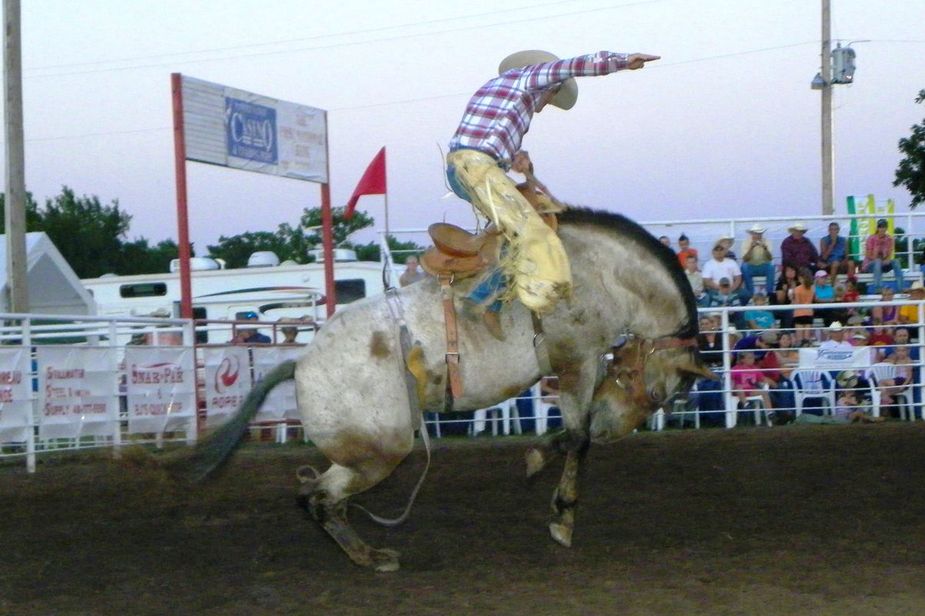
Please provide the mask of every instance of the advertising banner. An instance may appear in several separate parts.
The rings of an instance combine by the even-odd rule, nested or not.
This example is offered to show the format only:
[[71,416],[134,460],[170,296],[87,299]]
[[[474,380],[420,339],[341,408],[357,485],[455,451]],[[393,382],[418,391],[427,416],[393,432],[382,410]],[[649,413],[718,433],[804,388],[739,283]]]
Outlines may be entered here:
[[799,367],[805,369],[826,370],[830,371],[843,370],[863,370],[871,366],[871,347],[859,347],[854,349],[834,350],[828,350],[821,348],[799,348]]
[[283,101],[218,84],[182,76],[182,96],[186,158],[194,161],[314,182],[327,183],[327,155],[326,112],[315,108]]
[[895,202],[891,199],[878,205],[873,194],[869,194],[864,200],[851,196],[847,196],[847,211],[850,217],[850,229],[848,251],[856,261],[863,260],[865,243],[867,238],[876,232],[876,221],[881,218],[885,218],[888,223],[888,231],[891,235],[895,233],[894,224]]
[[32,395],[32,380],[30,374],[30,356],[29,349],[25,347],[0,348],[0,442],[21,442],[26,440],[32,425],[33,400]]
[[118,429],[118,390],[113,349],[92,347],[42,347],[37,348],[36,358],[39,381],[39,435],[41,439],[56,438],[74,438],[84,435],[113,435]]
[[183,348],[128,346],[125,351],[126,398],[129,434],[157,433],[194,430],[196,421],[195,376],[193,353],[192,348]]
[[[301,420],[296,404],[295,382],[291,380],[283,383],[270,391],[257,416],[255,421],[277,421],[285,419],[292,419]],[[265,374],[282,362],[290,359],[294,360],[304,353],[304,346],[288,346],[262,348],[258,347],[252,348],[255,383],[263,380]]]
[[207,415],[206,426],[210,427],[223,423],[227,418],[243,401],[252,386],[249,350],[244,347],[224,347],[220,348],[205,348],[202,354],[204,362],[204,380]]

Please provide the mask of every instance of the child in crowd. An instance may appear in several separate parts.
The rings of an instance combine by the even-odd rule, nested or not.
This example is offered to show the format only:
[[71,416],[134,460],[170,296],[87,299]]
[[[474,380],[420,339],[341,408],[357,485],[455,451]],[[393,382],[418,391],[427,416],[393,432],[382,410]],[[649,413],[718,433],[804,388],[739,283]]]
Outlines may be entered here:
[[[798,308],[793,310],[794,320],[794,341],[797,346],[802,346],[804,342],[811,342],[813,338],[811,330],[814,318],[813,308]],[[812,304],[815,298],[814,277],[808,268],[802,268],[799,272],[800,284],[790,291],[792,304]]]
[[768,296],[764,293],[759,291],[754,294],[750,303],[754,307],[744,313],[744,318],[748,328],[752,330],[763,331],[773,329],[775,325],[775,318],[774,313],[766,308],[768,304]]
[[685,258],[685,273],[696,298],[698,306],[704,307],[709,305],[709,298],[706,293],[702,276],[698,269],[698,260],[696,254],[688,254]]
[[872,417],[867,411],[866,407],[861,404],[854,389],[848,389],[841,392],[837,401],[834,416],[838,421],[846,423],[876,423],[884,421],[885,417]]
[[754,396],[761,396],[764,407],[770,411],[772,407],[768,393],[762,386],[768,379],[764,375],[761,369],[757,367],[755,353],[750,351],[739,352],[736,363],[731,369],[731,378],[734,394],[739,399],[738,408],[745,408],[746,398]]

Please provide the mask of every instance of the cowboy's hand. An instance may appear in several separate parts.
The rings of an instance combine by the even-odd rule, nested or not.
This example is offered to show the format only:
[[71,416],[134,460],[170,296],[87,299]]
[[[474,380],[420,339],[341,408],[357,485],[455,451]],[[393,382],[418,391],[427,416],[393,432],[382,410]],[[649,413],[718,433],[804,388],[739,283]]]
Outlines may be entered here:
[[627,68],[630,70],[636,70],[644,67],[646,62],[656,61],[660,59],[660,56],[654,55],[636,53],[630,55],[627,60],[628,62]]

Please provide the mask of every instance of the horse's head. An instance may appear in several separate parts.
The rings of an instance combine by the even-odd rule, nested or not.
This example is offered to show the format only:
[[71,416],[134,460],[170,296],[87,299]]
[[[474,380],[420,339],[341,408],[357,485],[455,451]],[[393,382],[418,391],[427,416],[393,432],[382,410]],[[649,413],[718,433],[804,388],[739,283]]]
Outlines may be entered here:
[[698,378],[717,378],[700,360],[696,348],[685,341],[675,339],[678,343],[659,344],[655,341],[635,337],[614,351],[613,361],[608,364],[605,377],[594,393],[592,402],[590,435],[593,442],[600,443],[611,442],[629,433],[643,423],[652,413],[668,404],[677,396],[686,393]]

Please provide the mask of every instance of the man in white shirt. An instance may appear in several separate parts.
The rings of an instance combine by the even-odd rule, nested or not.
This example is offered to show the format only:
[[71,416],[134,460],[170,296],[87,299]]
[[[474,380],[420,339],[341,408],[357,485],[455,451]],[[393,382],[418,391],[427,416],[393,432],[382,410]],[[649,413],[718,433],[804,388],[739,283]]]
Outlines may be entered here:
[[739,295],[742,291],[742,275],[738,264],[733,260],[727,257],[727,249],[724,243],[717,241],[712,250],[712,258],[703,265],[701,274],[705,288],[710,295],[716,297],[720,292],[720,279],[727,278],[730,282],[730,291]]
[[845,329],[840,321],[833,321],[828,328],[829,338],[820,344],[819,351],[853,351],[855,347],[845,340]]

